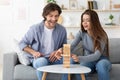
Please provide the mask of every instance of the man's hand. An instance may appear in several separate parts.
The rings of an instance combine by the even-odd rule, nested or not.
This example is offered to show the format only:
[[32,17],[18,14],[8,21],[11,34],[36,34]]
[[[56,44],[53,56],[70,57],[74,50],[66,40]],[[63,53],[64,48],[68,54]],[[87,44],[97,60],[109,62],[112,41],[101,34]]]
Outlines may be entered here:
[[63,54],[62,48],[61,48],[57,50],[55,56],[57,59],[58,60],[60,60],[62,58],[62,54]]
[[57,61],[57,58],[55,57],[56,51],[55,51],[51,53],[49,57],[49,60],[52,62]]
[[62,48],[61,48],[56,51],[52,52],[49,58],[50,61],[53,62],[61,59],[62,57]]
[[38,58],[44,56],[42,53],[38,52],[34,52],[33,54],[34,58]]

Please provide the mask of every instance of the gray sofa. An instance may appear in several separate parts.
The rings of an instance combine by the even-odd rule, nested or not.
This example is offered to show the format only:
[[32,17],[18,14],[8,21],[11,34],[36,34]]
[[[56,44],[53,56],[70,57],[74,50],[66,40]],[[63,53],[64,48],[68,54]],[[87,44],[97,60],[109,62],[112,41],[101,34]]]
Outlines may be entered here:
[[[3,80],[37,80],[36,72],[34,68],[30,66],[26,66],[19,63],[17,54],[15,53],[17,52],[11,52],[13,53],[8,53],[4,54],[3,67]],[[110,55],[110,60],[112,63],[112,70],[110,72],[110,79],[113,80],[120,80],[120,44],[119,40],[120,42],[120,38],[113,38],[109,39]],[[61,74],[53,74],[49,73],[47,76],[47,80],[61,80]],[[97,75],[95,74],[90,74],[89,76],[90,80],[97,80]],[[79,49],[80,48],[76,48],[77,52]],[[73,80],[75,80],[74,78]]]

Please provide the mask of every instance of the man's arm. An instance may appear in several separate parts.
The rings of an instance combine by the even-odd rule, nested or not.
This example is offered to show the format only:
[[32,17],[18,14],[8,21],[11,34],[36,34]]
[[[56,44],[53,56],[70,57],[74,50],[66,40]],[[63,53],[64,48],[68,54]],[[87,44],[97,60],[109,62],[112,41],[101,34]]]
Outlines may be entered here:
[[28,53],[32,54],[34,58],[39,58],[37,57],[45,56],[43,54],[39,52],[32,49],[32,48],[28,46],[23,49],[23,50]]

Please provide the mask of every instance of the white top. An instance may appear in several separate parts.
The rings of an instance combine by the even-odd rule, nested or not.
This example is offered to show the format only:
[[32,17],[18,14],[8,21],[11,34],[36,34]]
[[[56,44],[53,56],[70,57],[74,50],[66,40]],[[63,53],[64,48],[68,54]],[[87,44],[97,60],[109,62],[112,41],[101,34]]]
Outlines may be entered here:
[[[44,54],[46,54],[46,57],[49,56],[50,53],[53,52],[54,48],[53,49],[54,45],[53,42],[52,33],[54,28],[52,29],[48,29],[45,25],[44,32],[44,39],[43,43],[45,44],[43,44],[44,48]],[[46,44],[47,44],[47,45],[46,46]]]
[[87,67],[79,65],[73,64],[70,65],[70,68],[65,68],[64,69],[63,64],[58,64],[60,65],[50,65],[41,67],[37,69],[37,70],[45,72],[56,73],[63,73],[76,74],[81,74],[84,73],[82,74],[87,73],[91,72],[91,69]]

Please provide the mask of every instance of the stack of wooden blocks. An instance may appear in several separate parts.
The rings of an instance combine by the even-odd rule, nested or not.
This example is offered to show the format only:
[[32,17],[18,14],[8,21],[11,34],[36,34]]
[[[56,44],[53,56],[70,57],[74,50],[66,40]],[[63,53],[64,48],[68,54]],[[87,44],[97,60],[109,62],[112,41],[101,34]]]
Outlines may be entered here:
[[63,47],[63,65],[65,68],[69,68],[70,66],[70,44],[64,44]]

